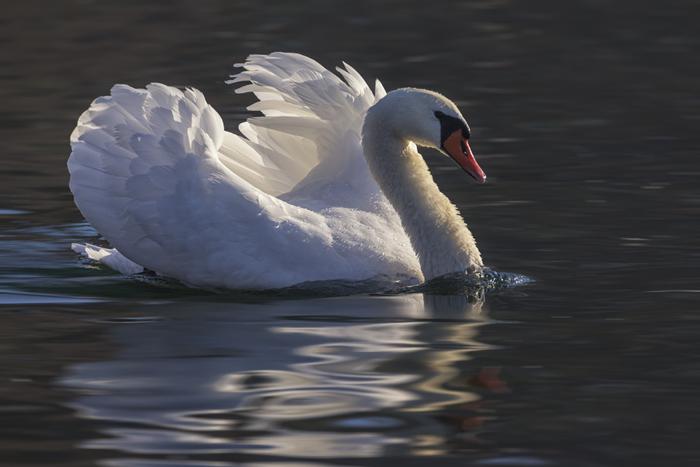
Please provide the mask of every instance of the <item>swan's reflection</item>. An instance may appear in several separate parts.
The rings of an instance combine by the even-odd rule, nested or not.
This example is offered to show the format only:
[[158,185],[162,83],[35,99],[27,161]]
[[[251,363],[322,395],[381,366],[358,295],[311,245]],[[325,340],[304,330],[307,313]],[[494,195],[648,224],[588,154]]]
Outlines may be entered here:
[[105,438],[91,441],[88,447],[143,454],[195,454],[239,453],[310,458],[371,457],[409,448],[419,454],[439,453],[453,425],[444,421],[446,412],[457,406],[463,407],[479,399],[467,375],[478,372],[478,365],[468,365],[474,353],[489,348],[476,340],[479,327],[488,322],[481,299],[470,303],[465,296],[409,296],[341,299],[253,307],[245,312],[231,311],[231,305],[208,306],[201,309],[168,309],[161,321],[114,327],[114,336],[124,351],[112,360],[73,366],[63,383],[81,394],[73,405],[82,416],[106,421]]

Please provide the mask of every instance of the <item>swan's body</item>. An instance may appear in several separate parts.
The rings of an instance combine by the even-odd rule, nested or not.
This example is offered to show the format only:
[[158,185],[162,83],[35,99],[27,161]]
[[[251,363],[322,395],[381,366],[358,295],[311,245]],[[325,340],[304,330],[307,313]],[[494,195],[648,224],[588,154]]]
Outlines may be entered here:
[[[360,280],[380,275],[413,277],[422,280],[457,271],[478,270],[483,264],[473,238],[453,204],[438,190],[415,144],[438,146],[441,122],[434,116],[411,120],[411,111],[436,111],[451,122],[463,119],[455,107],[439,94],[405,88],[386,95],[378,81],[374,94],[353,68],[339,69],[346,83],[309,58],[295,54],[276,53],[268,56],[251,56],[232,82],[249,81],[238,92],[254,92],[260,101],[248,108],[265,114],[239,125],[243,137],[225,131],[220,117],[197,90],[182,91],[155,83],[142,90],[117,84],[109,96],[97,99],[81,117],[71,137],[70,184],[77,206],[93,226],[118,250],[97,251],[81,246],[75,247],[95,259],[112,258],[111,264],[127,264],[129,273],[138,265],[195,286],[238,288],[282,287],[304,282],[335,279]],[[115,260],[114,255],[124,255],[129,261]]]

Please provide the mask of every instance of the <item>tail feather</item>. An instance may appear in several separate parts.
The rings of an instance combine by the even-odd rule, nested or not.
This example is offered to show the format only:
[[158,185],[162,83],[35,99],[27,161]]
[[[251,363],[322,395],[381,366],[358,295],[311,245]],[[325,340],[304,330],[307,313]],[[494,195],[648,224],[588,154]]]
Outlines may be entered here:
[[83,244],[74,243],[70,246],[73,251],[90,260],[107,266],[123,274],[128,275],[138,274],[144,272],[144,268],[136,263],[130,260],[124,256],[115,249],[105,248],[87,243]]

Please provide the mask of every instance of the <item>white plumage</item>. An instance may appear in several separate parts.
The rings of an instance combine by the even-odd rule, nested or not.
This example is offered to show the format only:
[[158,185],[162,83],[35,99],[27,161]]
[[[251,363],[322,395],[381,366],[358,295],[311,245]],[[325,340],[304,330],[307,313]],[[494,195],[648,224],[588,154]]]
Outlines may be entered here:
[[[410,242],[416,243],[372,176],[362,148],[362,124],[369,109],[386,94],[378,81],[373,92],[354,68],[337,69],[344,81],[308,57],[287,53],[250,56],[230,82],[246,83],[235,92],[253,92],[259,100],[248,108],[263,114],[239,125],[241,136],[225,131],[222,120],[197,89],[180,90],[161,84],[150,84],[145,90],[115,84],[109,96],[97,98],[79,120],[71,136],[72,152],[68,162],[71,190],[83,215],[119,252],[78,245],[73,248],[126,273],[135,272],[139,265],[194,286],[237,288],[283,287],[308,281],[336,279],[361,280],[380,275],[407,275],[423,280],[420,261]],[[481,264],[471,253],[463,268]]]

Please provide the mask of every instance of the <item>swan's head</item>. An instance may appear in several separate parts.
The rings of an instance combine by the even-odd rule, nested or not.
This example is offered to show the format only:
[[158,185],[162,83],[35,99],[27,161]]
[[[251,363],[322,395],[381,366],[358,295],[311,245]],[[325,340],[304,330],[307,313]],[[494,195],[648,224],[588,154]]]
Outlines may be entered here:
[[372,107],[368,113],[367,120],[376,118],[385,131],[391,132],[395,137],[412,142],[420,146],[434,148],[453,159],[462,169],[479,183],[486,182],[486,176],[474,157],[469,144],[470,130],[466,121],[455,104],[441,94],[427,90],[412,88],[402,88],[390,92]]

